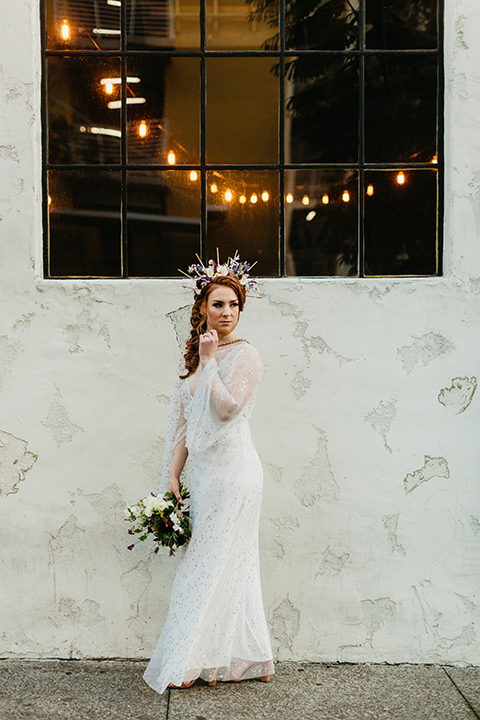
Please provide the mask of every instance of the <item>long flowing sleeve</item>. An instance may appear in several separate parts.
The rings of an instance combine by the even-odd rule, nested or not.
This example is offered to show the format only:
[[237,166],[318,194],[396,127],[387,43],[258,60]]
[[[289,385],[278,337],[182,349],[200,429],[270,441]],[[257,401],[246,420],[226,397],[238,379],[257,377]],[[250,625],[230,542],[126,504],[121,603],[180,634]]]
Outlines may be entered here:
[[209,361],[203,369],[189,413],[186,437],[187,449],[198,451],[204,450],[216,442],[236,425],[244,415],[248,415],[261,372],[260,360],[257,351],[250,345],[245,343],[234,351],[229,351],[227,355],[220,363],[214,358]]
[[163,495],[167,491],[168,478],[174,450],[179,442],[185,442],[186,432],[187,427],[182,396],[182,381],[179,376],[185,372],[184,364],[182,359],[177,367],[176,380],[173,393],[171,397],[168,416],[165,440],[165,446],[159,493]]

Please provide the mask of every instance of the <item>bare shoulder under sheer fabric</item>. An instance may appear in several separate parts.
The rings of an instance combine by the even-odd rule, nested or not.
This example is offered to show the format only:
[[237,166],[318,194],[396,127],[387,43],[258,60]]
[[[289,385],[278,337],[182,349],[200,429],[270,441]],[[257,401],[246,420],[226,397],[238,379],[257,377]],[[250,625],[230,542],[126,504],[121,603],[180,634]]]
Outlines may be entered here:
[[258,533],[263,480],[262,467],[251,438],[249,423],[261,370],[259,355],[250,344],[244,342],[219,348],[204,369],[177,383],[171,402],[163,474],[163,492],[166,485],[173,450],[178,442],[186,442],[190,472],[192,536],[174,580],[167,620],[144,676],[145,681],[161,694],[169,684],[180,685],[199,677],[207,681],[231,681],[267,676],[274,672],[271,647],[262,599],[258,546]]

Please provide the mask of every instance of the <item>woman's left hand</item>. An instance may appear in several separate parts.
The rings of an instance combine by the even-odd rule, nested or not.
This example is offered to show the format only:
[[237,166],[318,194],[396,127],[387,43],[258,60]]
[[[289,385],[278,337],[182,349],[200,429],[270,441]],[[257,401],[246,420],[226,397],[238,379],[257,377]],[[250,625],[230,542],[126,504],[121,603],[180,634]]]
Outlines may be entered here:
[[199,336],[199,355],[200,361],[203,367],[213,358],[218,345],[218,335],[216,330],[211,330]]

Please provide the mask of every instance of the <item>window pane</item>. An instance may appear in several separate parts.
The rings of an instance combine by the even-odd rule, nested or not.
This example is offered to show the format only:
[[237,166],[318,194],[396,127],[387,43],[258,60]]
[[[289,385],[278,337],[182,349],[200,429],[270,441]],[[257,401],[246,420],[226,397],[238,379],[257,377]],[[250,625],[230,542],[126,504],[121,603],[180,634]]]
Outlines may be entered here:
[[128,163],[189,164],[198,163],[200,155],[199,145],[200,133],[200,61],[196,58],[186,58],[155,56],[129,58],[127,65],[129,78],[127,99],[128,137]]
[[139,277],[158,277],[179,276],[178,268],[186,269],[193,261],[196,253],[200,253],[200,173],[185,171],[172,170],[170,171],[128,171],[127,177],[128,267],[130,276]]
[[206,5],[207,37],[207,50],[245,50],[278,49],[278,0],[207,0]]
[[285,223],[286,245],[286,267],[288,275],[309,276],[353,276],[357,274],[357,231],[358,175],[356,170],[319,169],[315,170],[285,170]]
[[372,49],[421,49],[436,48],[438,43],[438,0],[366,0],[366,47]]
[[431,161],[437,156],[437,62],[435,58],[406,55],[374,56],[366,59],[366,159],[370,162],[394,162],[405,161],[420,162]]
[[199,48],[200,40],[199,9],[199,0],[144,0],[130,0],[127,6],[127,45],[128,49],[194,50]]
[[301,163],[328,162],[356,162],[358,154],[358,60],[354,58],[330,57],[311,55],[287,60],[286,86],[285,155],[287,162]]
[[46,0],[47,49],[83,50],[120,50],[120,30],[121,0]]
[[49,254],[50,260],[49,275],[53,277],[121,277],[121,173],[116,171],[86,170],[67,170],[65,171],[49,171],[48,176],[49,210]]
[[358,47],[358,18],[359,0],[318,0],[314,3],[307,1],[301,2],[295,1],[287,3],[286,14],[286,48],[308,50],[316,49],[339,50],[353,49]]
[[241,257],[252,263],[258,261],[254,272],[260,276],[277,276],[279,272],[279,220],[278,197],[278,172],[269,170],[250,171],[211,171],[207,173],[207,258],[216,257],[216,248],[218,247],[222,261],[231,256],[238,250]]
[[206,151],[208,163],[253,163],[257,164],[278,162],[278,79],[272,71],[278,60],[270,57],[240,57],[236,58],[207,58],[207,100]]
[[437,173],[433,170],[406,170],[401,172],[385,171],[369,171],[365,173],[366,192],[365,205],[365,266],[367,275],[434,275],[437,271]]
[[78,164],[119,163],[121,158],[120,125],[120,109],[115,106],[120,104],[120,60],[116,58],[77,57],[73,58],[51,57],[47,61],[48,118],[48,162]]

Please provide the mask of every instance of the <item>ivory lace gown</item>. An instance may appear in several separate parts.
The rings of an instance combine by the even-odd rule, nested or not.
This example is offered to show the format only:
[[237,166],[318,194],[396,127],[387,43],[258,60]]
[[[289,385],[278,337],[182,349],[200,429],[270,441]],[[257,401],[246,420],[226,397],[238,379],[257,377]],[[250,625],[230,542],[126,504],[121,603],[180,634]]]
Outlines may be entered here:
[[192,523],[192,536],[174,579],[167,620],[144,676],[145,681],[161,694],[169,684],[179,685],[198,677],[208,681],[227,681],[259,677],[274,673],[272,653],[262,600],[258,547],[258,532],[263,479],[262,467],[251,438],[249,424],[261,368],[257,351],[245,341],[218,348],[214,358],[188,378],[177,383],[171,402],[163,475],[167,478],[173,450],[178,442],[186,442],[190,469],[190,500]]

